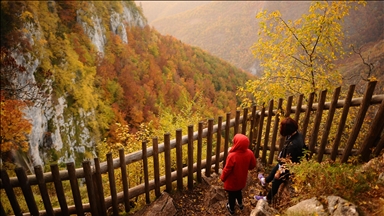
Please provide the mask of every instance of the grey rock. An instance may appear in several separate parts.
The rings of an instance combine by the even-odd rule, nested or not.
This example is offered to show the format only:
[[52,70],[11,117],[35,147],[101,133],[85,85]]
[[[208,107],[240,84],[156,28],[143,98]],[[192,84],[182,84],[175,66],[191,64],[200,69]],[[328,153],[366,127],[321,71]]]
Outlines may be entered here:
[[328,204],[328,210],[331,216],[342,216],[346,215],[351,216],[357,216],[359,215],[356,209],[356,206],[353,204],[341,198],[341,197],[331,195],[333,196],[327,196]]
[[173,201],[172,197],[170,197],[168,193],[164,192],[163,192],[161,196],[156,200],[149,205],[146,206],[141,210],[134,214],[134,215],[139,216],[150,216],[154,215],[163,216],[171,216],[176,215],[177,211],[173,203]]
[[263,200],[258,200],[257,203],[256,207],[251,211],[250,216],[273,216],[279,213],[274,209],[269,206],[267,201]]
[[316,197],[313,197],[313,198],[302,201],[299,203],[293,206],[288,208],[286,211],[287,215],[295,215],[299,216],[300,215],[304,216],[309,215],[319,215],[317,216],[327,215],[322,204],[321,203]]

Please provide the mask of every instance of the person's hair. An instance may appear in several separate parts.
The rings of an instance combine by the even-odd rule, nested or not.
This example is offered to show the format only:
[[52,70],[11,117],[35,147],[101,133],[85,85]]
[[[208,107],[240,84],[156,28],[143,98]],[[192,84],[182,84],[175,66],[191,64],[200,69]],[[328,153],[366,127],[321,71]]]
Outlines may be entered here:
[[298,125],[296,121],[290,117],[286,117],[288,118],[283,119],[280,124],[280,133],[282,136],[286,136],[290,135],[296,131],[298,130]]

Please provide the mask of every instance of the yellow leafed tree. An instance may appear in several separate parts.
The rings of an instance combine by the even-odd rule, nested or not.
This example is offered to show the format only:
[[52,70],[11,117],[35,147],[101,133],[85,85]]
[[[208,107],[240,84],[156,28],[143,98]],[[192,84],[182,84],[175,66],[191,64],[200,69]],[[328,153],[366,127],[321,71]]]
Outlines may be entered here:
[[[312,92],[316,93],[321,90],[328,89],[330,90],[342,84],[342,77],[335,67],[335,61],[344,55],[343,48],[343,43],[344,34],[342,28],[343,18],[348,15],[349,11],[353,6],[357,6],[356,2],[346,1],[336,1],[330,2],[324,1],[322,2],[313,2],[309,8],[309,12],[298,19],[294,21],[283,19],[279,11],[275,11],[271,13],[264,11],[257,14],[256,18],[260,19],[259,40],[255,42],[251,48],[255,57],[259,59],[264,72],[262,76],[255,80],[248,81],[245,87],[239,88],[239,96],[243,98],[243,106],[250,106],[251,103],[261,104],[266,103],[271,99],[283,98],[299,93],[305,95]],[[365,5],[365,2],[357,2],[362,4]]]

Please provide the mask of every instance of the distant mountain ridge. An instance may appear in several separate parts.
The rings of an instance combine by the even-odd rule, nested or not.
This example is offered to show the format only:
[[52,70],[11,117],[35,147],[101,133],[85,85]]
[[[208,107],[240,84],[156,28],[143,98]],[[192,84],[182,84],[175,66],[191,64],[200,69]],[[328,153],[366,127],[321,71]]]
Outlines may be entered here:
[[[260,69],[250,49],[251,45],[257,41],[257,31],[258,25],[255,16],[260,10],[266,10],[269,12],[276,10],[280,11],[284,19],[296,19],[304,13],[308,12],[310,1],[275,1],[271,2],[263,1],[212,1],[212,2],[196,7],[190,9],[177,14],[170,14],[165,17],[165,12],[150,23],[150,25],[154,26],[160,33],[172,35],[184,42],[201,48],[233,64],[238,67],[251,72],[259,75]],[[379,41],[383,39],[384,13],[384,2],[376,1],[367,1],[367,6],[359,8],[357,11],[351,10],[350,15],[346,18],[345,22],[346,36],[350,38],[345,44],[354,43],[358,47],[364,44],[371,42]],[[148,3],[142,2],[143,11],[146,16],[154,11],[157,6],[156,2]],[[167,11],[164,4],[158,10]]]

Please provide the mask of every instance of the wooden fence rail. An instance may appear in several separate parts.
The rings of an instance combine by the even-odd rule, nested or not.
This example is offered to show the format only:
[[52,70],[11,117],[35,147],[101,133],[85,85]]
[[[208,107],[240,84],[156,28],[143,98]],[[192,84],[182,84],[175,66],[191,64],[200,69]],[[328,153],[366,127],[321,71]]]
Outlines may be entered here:
[[[130,199],[144,195],[146,203],[150,203],[150,192],[154,191],[156,197],[161,196],[161,187],[168,191],[185,189],[184,183],[186,179],[188,189],[193,190],[193,181],[202,182],[202,173],[209,177],[212,172],[219,173],[220,162],[225,163],[231,138],[236,133],[246,134],[251,141],[250,147],[254,152],[255,156],[265,163],[272,164],[277,152],[282,148],[285,139],[278,134],[278,126],[281,118],[294,115],[294,119],[300,123],[300,130],[304,135],[311,152],[320,163],[327,154],[329,159],[346,162],[351,155],[359,155],[365,161],[380,154],[384,146],[384,94],[373,95],[377,82],[368,82],[367,88],[362,98],[353,98],[354,86],[350,87],[345,99],[339,100],[341,88],[335,88],[331,102],[325,102],[327,91],[320,91],[318,103],[314,103],[314,92],[306,100],[307,104],[303,105],[304,95],[299,95],[295,106],[292,106],[293,96],[287,98],[286,109],[282,110],[284,99],[279,99],[276,106],[273,100],[265,107],[260,110],[256,110],[256,105],[252,106],[250,114],[248,108],[236,111],[235,118],[231,119],[231,113],[227,113],[225,120],[220,116],[214,126],[214,119],[208,119],[207,128],[203,128],[203,122],[199,122],[197,132],[190,124],[186,135],[182,136],[182,129],[176,130],[176,139],[170,141],[170,133],[164,134],[164,143],[158,144],[158,137],[152,138],[152,147],[147,147],[148,141],[142,141],[142,150],[128,154],[124,154],[124,149],[120,149],[118,158],[113,159],[111,153],[107,154],[107,161],[101,163],[97,157],[92,161],[84,161],[81,168],[75,169],[74,163],[67,163],[67,170],[60,170],[57,164],[50,165],[51,172],[42,173],[42,166],[36,166],[34,175],[26,175],[23,168],[15,168],[16,177],[9,177],[5,170],[1,170],[0,190],[7,195],[1,197],[0,214],[6,216],[3,200],[7,199],[13,210],[10,214],[19,215],[51,215],[60,214],[67,215],[71,214],[84,215],[84,212],[90,212],[94,215],[106,215],[107,209],[111,208],[114,215],[118,215],[119,203],[123,204],[127,213],[130,209]],[[142,161],[143,169],[143,183],[132,187],[128,185],[127,165]],[[19,202],[20,197],[15,196],[14,188],[20,188],[30,213],[22,212]],[[46,185],[53,182],[59,206],[53,206]],[[69,181],[74,205],[68,206],[67,199],[63,186],[63,181]],[[38,209],[32,187],[37,185],[45,209]],[[121,172],[122,191],[118,192],[116,188],[115,172],[118,168]],[[79,179],[86,183],[87,197],[81,197]],[[172,172],[171,165],[171,149],[175,149],[176,161],[176,169]],[[160,174],[160,158],[164,158],[164,176]],[[102,174],[108,174],[108,185],[103,183]],[[355,116],[351,114],[351,108],[360,106]],[[183,153],[188,157],[187,164],[183,164]],[[148,167],[148,160],[152,156],[153,166]],[[104,196],[106,188],[111,193],[109,197]],[[183,152],[183,145],[187,146],[187,152]],[[83,199],[88,199],[88,203],[83,203]],[[204,148],[206,157],[202,157]],[[304,119],[299,118],[304,112]],[[176,188],[171,184],[176,181]],[[338,128],[332,130],[332,125]],[[346,131],[347,124],[350,129]],[[153,172],[153,177],[148,174]],[[360,133],[364,127],[364,133]],[[205,139],[206,145],[203,145]]]

